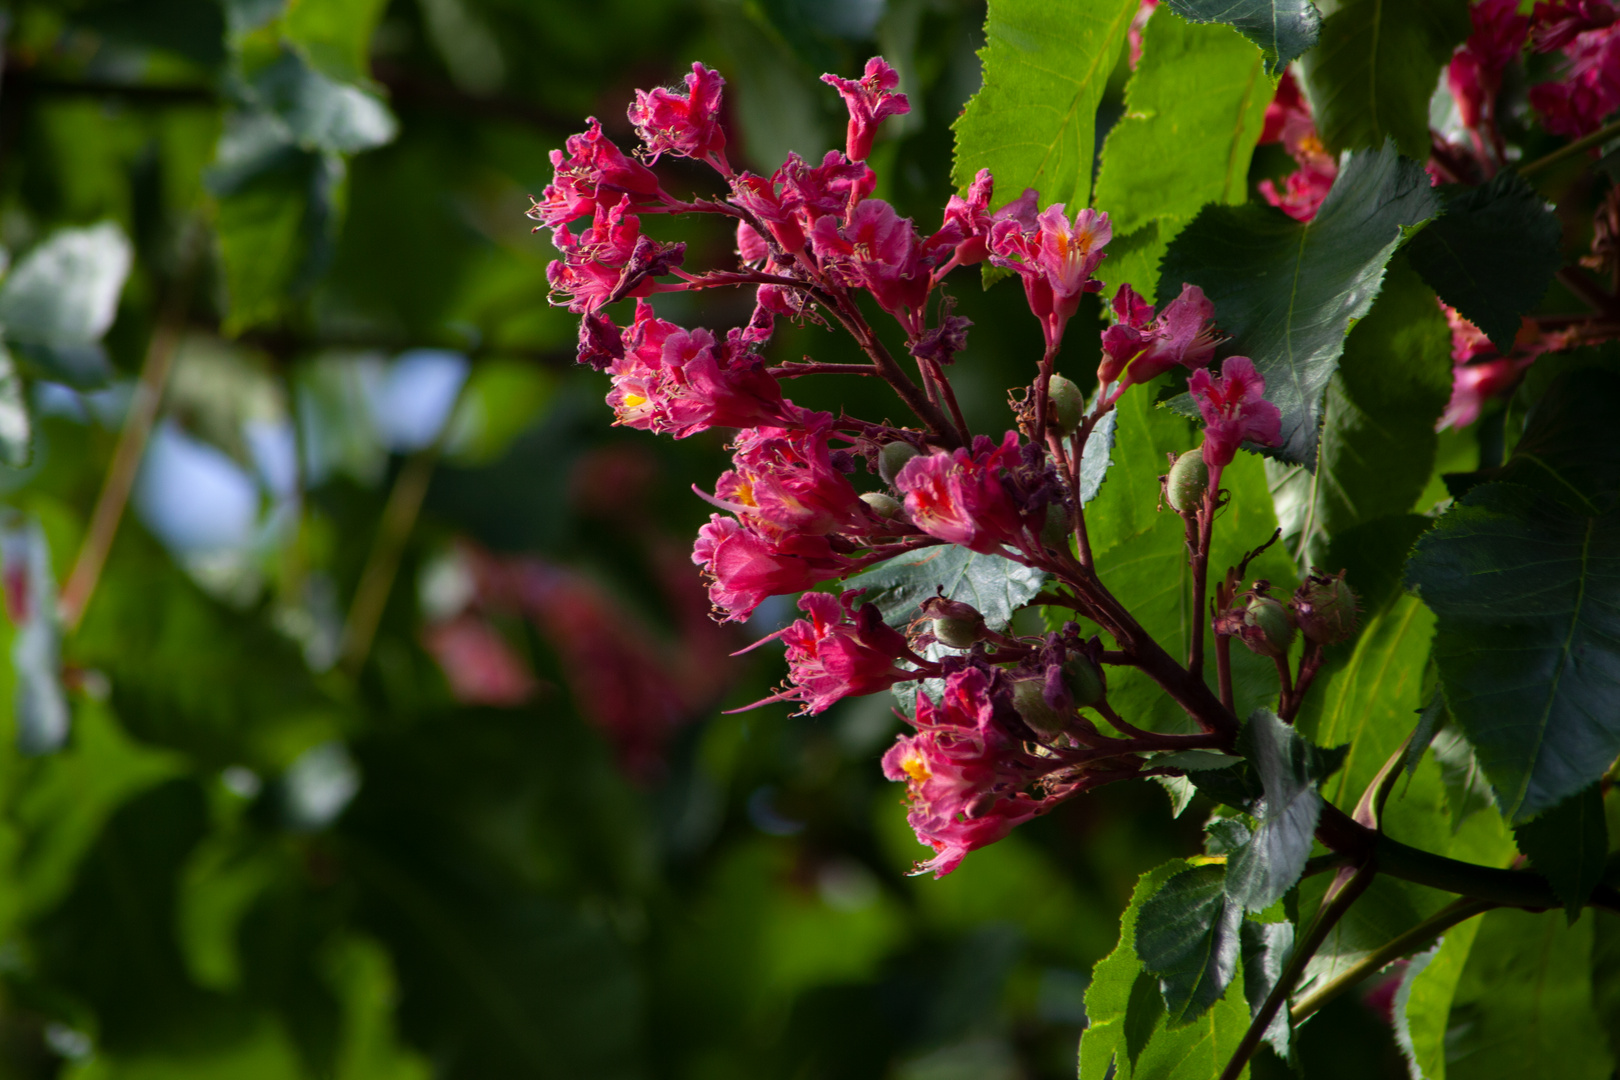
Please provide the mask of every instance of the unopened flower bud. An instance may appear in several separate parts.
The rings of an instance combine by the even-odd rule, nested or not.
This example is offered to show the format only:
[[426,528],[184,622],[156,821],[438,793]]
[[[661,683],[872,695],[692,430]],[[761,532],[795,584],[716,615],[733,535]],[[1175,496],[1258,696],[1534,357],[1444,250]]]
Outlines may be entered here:
[[1060,503],[1055,502],[1048,504],[1041,534],[1042,541],[1046,546],[1059,551],[1067,551],[1069,543],[1070,535],[1068,510]]
[[942,644],[954,649],[967,649],[981,639],[985,630],[982,618],[976,621],[953,618],[937,618],[932,621],[932,632],[936,640]]
[[1246,644],[1257,654],[1274,657],[1280,657],[1285,655],[1295,636],[1295,628],[1290,611],[1285,605],[1268,597],[1260,596],[1254,598],[1249,604],[1244,617],[1245,632],[1242,636]]
[[902,504],[890,496],[880,492],[869,492],[859,496],[875,514],[886,519],[896,519],[902,511]]
[[1062,375],[1052,375],[1048,388],[1048,399],[1055,418],[1057,431],[1064,436],[1073,435],[1079,428],[1084,416],[1084,398],[1077,385]]
[[1055,737],[1066,729],[1073,718],[1072,711],[1066,714],[1049,703],[1044,692],[1044,680],[1036,678],[1018,680],[1013,683],[1013,700],[1015,709],[1032,730],[1047,739]]
[[1177,513],[1194,513],[1203,502],[1208,485],[1208,470],[1204,461],[1201,448],[1195,448],[1177,457],[1170,470],[1166,485],[1166,494],[1169,504]]
[[1342,570],[1336,577],[1314,572],[1295,594],[1293,605],[1300,628],[1308,640],[1319,645],[1339,644],[1349,639],[1355,631],[1357,620],[1357,598],[1345,582]]
[[894,484],[896,477],[907,462],[918,455],[919,451],[911,444],[897,441],[885,444],[880,450],[878,464],[879,475],[888,484]]
[[1104,685],[1101,673],[1092,661],[1083,656],[1075,655],[1068,658],[1063,665],[1065,682],[1076,705],[1084,707],[1094,705],[1104,697]]

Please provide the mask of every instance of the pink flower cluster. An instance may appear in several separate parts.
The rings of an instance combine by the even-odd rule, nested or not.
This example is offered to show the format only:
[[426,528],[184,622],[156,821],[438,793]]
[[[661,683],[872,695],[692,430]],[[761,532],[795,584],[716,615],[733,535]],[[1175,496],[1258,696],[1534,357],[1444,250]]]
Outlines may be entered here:
[[1531,43],[1537,52],[1562,52],[1566,67],[1562,78],[1531,87],[1528,98],[1550,132],[1579,138],[1598,129],[1608,117],[1620,109],[1620,29],[1617,25],[1617,8],[1607,0],[1555,0],[1536,4],[1532,17]]
[[1299,168],[1285,179],[1283,190],[1279,191],[1273,181],[1265,180],[1259,186],[1262,196],[1272,205],[1281,209],[1295,220],[1306,222],[1312,221],[1337,177],[1339,163],[1327,150],[1318,134],[1311,111],[1290,71],[1285,70],[1273,101],[1267,109],[1259,144],[1281,142]]
[[1130,385],[1147,383],[1179,364],[1193,371],[1208,365],[1219,342],[1213,325],[1214,307],[1198,286],[1184,283],[1182,293],[1158,314],[1127,282],[1116,293],[1111,306],[1117,321],[1102,333],[1103,359],[1098,369],[1099,385],[1119,382],[1110,400],[1116,400]]
[[1232,356],[1223,361],[1219,375],[1212,376],[1206,368],[1195,371],[1189,382],[1189,390],[1205,423],[1202,457],[1210,473],[1209,485],[1212,490],[1218,487],[1220,471],[1234,459],[1238,447],[1246,440],[1266,447],[1280,442],[1280,409],[1263,398],[1265,382],[1248,357]]

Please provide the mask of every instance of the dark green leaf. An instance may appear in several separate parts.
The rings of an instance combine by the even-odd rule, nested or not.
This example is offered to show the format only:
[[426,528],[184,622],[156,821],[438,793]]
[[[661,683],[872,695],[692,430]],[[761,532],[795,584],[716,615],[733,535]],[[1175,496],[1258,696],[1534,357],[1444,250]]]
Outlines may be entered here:
[[1554,806],[1598,779],[1620,750],[1620,719],[1610,706],[1620,692],[1620,510],[1597,517],[1576,514],[1542,492],[1512,484],[1493,483],[1477,486],[1417,543],[1407,576],[1439,618],[1435,649],[1450,709],[1475,749],[1505,814],[1520,823]]
[[[1545,200],[1518,173],[1506,170],[1479,187],[1443,189],[1445,213],[1414,239],[1408,252],[1411,263],[1442,299],[1483,330],[1502,354],[1507,355],[1520,328],[1521,318],[1539,303],[1563,261],[1560,221]],[[1427,140],[1426,109],[1423,132]]]
[[1278,901],[1299,878],[1310,854],[1322,803],[1312,771],[1313,758],[1311,745],[1291,726],[1284,723],[1271,711],[1262,709],[1251,715],[1245,729],[1245,746],[1261,782],[1263,796],[1253,811],[1259,822],[1252,840],[1231,855],[1226,872],[1227,894],[1234,906],[1258,912]]
[[40,378],[64,384],[80,390],[102,389],[111,380],[113,372],[105,349],[98,343],[75,345],[59,345],[16,343],[16,354],[26,372]]
[[1620,915],[1594,910],[1593,980],[1594,1004],[1601,1029],[1609,1033],[1611,1052],[1620,1061]]
[[[1294,925],[1289,922],[1261,923],[1245,920],[1240,932],[1244,977],[1244,992],[1252,1017],[1257,1017],[1266,999],[1273,989],[1293,950],[1295,934]],[[1267,1027],[1263,1038],[1285,1060],[1290,1059],[1292,1030],[1286,1001]]]
[[[1248,198],[1247,168],[1274,85],[1262,72],[1262,58],[1233,31],[1223,26],[1196,26],[1178,18],[1150,19],[1144,32],[1142,57],[1126,88],[1125,114],[1111,129],[1103,146],[1094,204],[1108,212],[1116,236],[1098,273],[1111,287],[1127,281],[1151,301],[1158,283],[1158,261],[1171,237],[1209,202],[1242,203]],[[1141,251],[1126,238],[1141,238]]]
[[991,0],[986,20],[982,86],[955,124],[956,148],[953,182],[964,189],[980,169],[989,168],[995,176],[997,203],[1008,202],[1030,186],[1040,190],[1042,204],[1063,203],[1073,212],[1090,203],[1096,113],[1107,82],[1123,50],[1128,27],[1139,6],[1132,0],[1083,0],[1057,7],[1037,0]]
[[1598,368],[1579,368],[1554,378],[1526,415],[1525,428],[1508,461],[1487,477],[1519,484],[1547,493],[1575,512],[1602,513],[1620,502],[1620,445],[1605,432],[1620,404],[1620,375]]
[[1253,836],[1252,832],[1244,822],[1236,818],[1228,818],[1216,817],[1206,824],[1205,852],[1211,856],[1228,855],[1239,850],[1247,844]]
[[1409,777],[1414,773],[1420,760],[1427,751],[1449,716],[1442,691],[1436,690],[1429,703],[1421,712],[1418,724],[1414,731],[1403,760],[1403,769]]
[[1359,618],[1368,622],[1389,608],[1403,593],[1405,564],[1416,539],[1434,524],[1434,519],[1420,514],[1405,514],[1392,517],[1378,518],[1355,526],[1333,537],[1318,565],[1346,572],[1346,580],[1356,594],[1360,607]]
[[1226,868],[1212,865],[1189,868],[1168,880],[1142,907],[1136,930],[1136,951],[1145,970],[1158,976],[1166,1007],[1168,1028],[1176,1029],[1196,1020],[1222,999],[1237,970],[1239,946],[1238,933],[1243,914],[1241,904],[1228,902],[1225,890]]
[[381,100],[355,86],[338,81],[310,67],[297,54],[287,50],[277,60],[254,73],[247,83],[246,102],[250,108],[268,113],[283,124],[290,141],[307,150],[346,153],[353,153],[384,145],[395,137],[399,125]]
[[1448,63],[1455,47],[1470,34],[1467,0],[1418,0],[1394,4],[1383,0],[1350,0],[1334,9],[1322,26],[1319,47],[1304,56],[1303,63],[1319,132],[1330,151],[1379,147],[1389,137],[1404,155],[1423,161],[1429,155],[1429,103],[1442,68]]
[[1047,576],[1040,571],[998,556],[979,554],[955,545],[941,545],[894,557],[848,580],[845,587],[867,590],[861,601],[876,604],[889,624],[901,628],[918,616],[918,605],[941,589],[947,598],[972,605],[980,611],[991,629],[1003,629],[1015,611],[1033,598],[1042,589]]
[[134,252],[119,227],[106,221],[94,227],[58,230],[23,257],[0,284],[0,322],[7,340],[13,344],[63,347],[88,346],[98,341],[112,325]]
[[1422,168],[1386,145],[1381,151],[1360,151],[1349,158],[1314,221],[1303,225],[1272,209],[1256,205],[1207,207],[1173,242],[1163,261],[1159,295],[1179,290],[1182,281],[1200,285],[1215,305],[1218,325],[1232,338],[1227,351],[1251,357],[1266,381],[1266,396],[1283,411],[1281,458],[1314,467],[1323,393],[1334,372],[1352,324],[1367,314],[1383,280],[1384,268],[1409,229],[1428,220],[1439,208]]
[[1468,817],[1491,806],[1493,801],[1492,791],[1472,747],[1455,727],[1447,727],[1438,733],[1432,743],[1435,758],[1445,787],[1451,825],[1453,832],[1457,831]]
[[1321,16],[1310,0],[1168,0],[1168,7],[1192,22],[1217,22],[1231,25],[1260,48],[1266,59],[1268,72],[1276,73],[1316,45],[1321,29]]
[[1139,972],[1132,986],[1124,1021],[1124,1038],[1127,1057],[1132,1067],[1136,1065],[1165,1012],[1164,998],[1160,991],[1158,980],[1150,973],[1144,970]]
[[1558,911],[1538,914],[1501,908],[1484,915],[1453,1003],[1449,1022],[1457,1033],[1446,1040],[1446,1080],[1520,1080],[1524,1077],[1546,1075],[1552,1063],[1559,1080],[1608,1080],[1616,1066],[1593,1008],[1592,985],[1593,914],[1586,914],[1571,927]]
[[1532,868],[1546,878],[1564,904],[1569,921],[1573,923],[1603,875],[1608,848],[1608,838],[1602,794],[1598,785],[1594,784],[1524,824],[1514,827],[1514,833],[1519,849],[1530,861]]

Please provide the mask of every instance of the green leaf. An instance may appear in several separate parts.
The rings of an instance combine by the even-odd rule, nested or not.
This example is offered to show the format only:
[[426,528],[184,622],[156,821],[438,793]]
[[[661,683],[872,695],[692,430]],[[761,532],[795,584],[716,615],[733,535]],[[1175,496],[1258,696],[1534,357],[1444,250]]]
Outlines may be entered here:
[[15,468],[26,466],[32,458],[32,444],[33,424],[23,384],[10,353],[0,343],[0,463]]
[[1225,867],[1209,864],[1185,870],[1168,880],[1142,907],[1136,930],[1135,948],[1145,970],[1158,976],[1167,1011],[1167,1026],[1174,1030],[1201,1017],[1223,997],[1237,970],[1239,945],[1238,933],[1243,914],[1241,904],[1227,901]]
[[1467,0],[1413,0],[1397,4],[1387,0],[1349,0],[1335,9],[1322,25],[1320,45],[1302,59],[1318,130],[1331,151],[1380,147],[1388,137],[1405,156],[1422,161],[1429,156],[1429,102],[1442,69],[1449,61],[1454,48],[1468,36],[1470,29]]
[[997,202],[1006,203],[1031,186],[1040,191],[1042,204],[1065,203],[1072,213],[1090,204],[1096,113],[1108,80],[1122,52],[1129,25],[1139,6],[1134,0],[1079,0],[1058,7],[1038,0],[991,0],[985,24],[986,47],[981,50],[984,83],[955,124],[956,150],[952,182],[964,189],[980,169],[989,168],[995,176]]
[[[1434,524],[1434,519],[1420,514],[1404,514],[1374,519],[1352,527],[1333,537],[1324,556],[1312,560],[1315,565],[1346,571],[1346,580],[1355,593],[1360,607],[1359,618],[1368,621],[1387,610],[1404,592],[1404,566],[1417,539]],[[1301,473],[1308,481],[1311,475]]]
[[316,4],[305,0],[292,6],[282,23],[282,32],[287,39],[303,47],[314,64],[336,78],[353,81],[366,78],[369,73],[369,55],[371,38],[387,0],[324,0]]
[[1314,467],[1322,395],[1337,366],[1349,329],[1373,306],[1388,262],[1409,229],[1428,220],[1439,208],[1422,168],[1386,144],[1382,150],[1358,152],[1349,158],[1314,221],[1304,225],[1271,208],[1250,204],[1241,207],[1209,206],[1174,240],[1164,259],[1158,295],[1179,291],[1181,282],[1197,283],[1214,303],[1219,328],[1232,337],[1227,352],[1249,356],[1266,380],[1266,397],[1282,411],[1282,442],[1276,453],[1286,460]]
[[7,339],[42,376],[84,389],[104,385],[111,371],[98,343],[116,318],[119,300],[133,257],[131,245],[117,225],[106,222],[92,227],[58,230],[24,256],[0,284],[0,327]]
[[1313,757],[1310,744],[1268,709],[1255,710],[1245,728],[1244,746],[1260,778],[1264,797],[1254,810],[1258,825],[1250,842],[1231,855],[1226,874],[1227,897],[1237,906],[1258,913],[1278,900],[1297,882],[1310,854],[1322,803],[1312,771]]
[[1397,1041],[1417,1080],[1445,1080],[1446,1038],[1453,999],[1480,925],[1476,917],[1449,929],[1436,945],[1414,957],[1404,973],[1396,995],[1393,1012]]
[[1169,1030],[1157,981],[1145,973],[1135,949],[1139,915],[1144,905],[1166,881],[1187,869],[1187,863],[1176,859],[1142,875],[1121,920],[1120,936],[1115,950],[1096,964],[1085,998],[1087,1022],[1080,1044],[1080,1080],[1103,1080],[1111,1074],[1118,1080],[1205,1080],[1218,1074],[1232,1055],[1249,1022],[1249,1014],[1235,985],[1212,1010],[1185,1026]]
[[[1158,264],[1171,236],[1210,202],[1234,204],[1246,201],[1248,165],[1274,88],[1257,53],[1231,29],[1221,26],[1197,26],[1175,17],[1150,19],[1144,32],[1142,57],[1126,88],[1125,114],[1111,129],[1103,146],[1094,204],[1108,212],[1116,237],[1098,275],[1112,287],[1127,281],[1152,302],[1158,282]],[[1120,257],[1139,244],[1147,245],[1139,257]]]
[[[1244,991],[1252,1019],[1257,1017],[1266,999],[1274,988],[1293,950],[1295,935],[1294,925],[1289,922],[1262,923],[1246,920],[1240,929]],[[1263,1038],[1282,1059],[1287,1060],[1291,1057],[1292,1028],[1286,1001],[1267,1026]]]
[[1620,718],[1610,706],[1620,692],[1620,510],[1597,516],[1577,515],[1544,493],[1514,484],[1493,483],[1476,486],[1417,544],[1407,576],[1438,617],[1435,650],[1451,711],[1475,749],[1505,814],[1517,824],[1544,812],[1598,779],[1620,750]]
[[1455,833],[1471,815],[1491,806],[1494,800],[1491,787],[1480,766],[1474,751],[1462,734],[1454,726],[1445,728],[1437,734],[1432,744],[1435,758],[1444,784],[1452,829]]
[[1611,913],[1606,914],[1594,911],[1593,986],[1595,1007],[1601,1028],[1609,1033],[1611,1052],[1620,1061],[1620,920]]
[[1562,227],[1552,207],[1518,173],[1506,170],[1479,187],[1442,189],[1445,213],[1413,239],[1408,252],[1411,263],[1443,300],[1483,330],[1502,354],[1509,355],[1522,318],[1541,301],[1563,261],[1560,245]]
[[867,590],[861,601],[875,603],[889,624],[901,628],[918,616],[918,605],[941,589],[947,598],[969,604],[978,609],[991,629],[1003,629],[1015,611],[1035,597],[1046,581],[1045,573],[999,556],[976,553],[957,545],[940,545],[897,556],[847,580],[844,587]]
[[1551,1065],[1560,1080],[1609,1080],[1616,1065],[1594,1010],[1591,965],[1594,915],[1586,914],[1572,926],[1556,911],[1538,914],[1502,908],[1484,915],[1456,994],[1449,1023],[1459,1031],[1447,1041],[1447,1080],[1505,1080],[1546,1075]]
[[394,139],[399,125],[385,104],[374,95],[315,70],[294,52],[285,51],[278,59],[255,72],[246,83],[245,104],[250,109],[267,113],[284,125],[288,140],[307,150],[352,153],[379,147]]
[[1428,750],[1449,716],[1445,703],[1443,692],[1437,689],[1421,712],[1419,720],[1403,758],[1402,769],[1410,779],[1419,762]]
[[1265,57],[1268,72],[1277,73],[1316,44],[1321,30],[1321,16],[1310,0],[1167,0],[1170,9],[1192,22],[1218,22],[1232,26],[1260,48]]
[[1564,904],[1570,923],[1574,922],[1603,875],[1608,848],[1608,835],[1600,786],[1594,784],[1526,823],[1515,827],[1514,834],[1519,848],[1530,861],[1532,868],[1545,877]]
[[1081,460],[1080,479],[1082,505],[1088,504],[1096,498],[1112,464],[1112,451],[1115,444],[1118,416],[1116,412],[1111,411],[1098,421],[1087,439]]

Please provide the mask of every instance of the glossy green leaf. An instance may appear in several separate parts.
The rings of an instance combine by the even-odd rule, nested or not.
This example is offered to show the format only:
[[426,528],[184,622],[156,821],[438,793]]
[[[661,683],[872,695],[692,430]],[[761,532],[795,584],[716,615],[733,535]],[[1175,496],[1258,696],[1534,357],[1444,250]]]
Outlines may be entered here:
[[955,124],[956,148],[953,182],[964,189],[980,169],[989,168],[995,176],[997,203],[1008,202],[1030,186],[1039,190],[1042,204],[1064,203],[1072,213],[1090,202],[1096,114],[1106,83],[1122,53],[1129,24],[1138,7],[1134,0],[1083,0],[1057,7],[1036,0],[991,0],[986,20],[982,86]]
[[1564,904],[1569,920],[1573,923],[1603,876],[1609,841],[1601,790],[1594,784],[1513,830],[1519,849],[1529,858],[1532,868],[1546,878]]
[[889,624],[902,628],[918,616],[918,605],[941,590],[947,598],[972,605],[984,616],[987,625],[995,630],[1004,627],[1017,609],[1030,601],[1044,587],[1045,573],[999,556],[980,554],[956,545],[939,545],[894,557],[846,581],[846,588],[867,590],[861,601],[875,603]]
[[1480,925],[1480,918],[1466,921],[1448,930],[1435,946],[1415,956],[1402,976],[1393,1011],[1398,1042],[1417,1080],[1446,1080],[1445,1036],[1450,1026],[1451,1006]]
[[1398,4],[1381,0],[1351,0],[1336,7],[1322,25],[1319,46],[1302,58],[1318,130],[1330,151],[1379,147],[1390,138],[1403,155],[1423,161],[1429,154],[1429,101],[1443,67],[1470,31],[1467,0],[1415,0]]
[[1266,381],[1266,397],[1282,410],[1280,458],[1314,467],[1323,393],[1337,368],[1350,327],[1369,311],[1381,285],[1385,267],[1409,229],[1430,219],[1440,207],[1421,168],[1386,145],[1382,150],[1358,152],[1349,158],[1313,222],[1303,225],[1273,209],[1256,205],[1207,207],[1171,244],[1161,268],[1159,295],[1178,289],[1182,281],[1200,285],[1215,305],[1218,325],[1232,337],[1226,351],[1251,357]]
[[[1112,288],[1127,281],[1152,302],[1158,282],[1158,261],[1171,237],[1209,202],[1242,203],[1248,198],[1247,169],[1274,87],[1253,47],[1226,26],[1195,25],[1175,17],[1150,19],[1143,35],[1143,55],[1126,89],[1125,115],[1110,130],[1102,150],[1094,204],[1109,213],[1116,238],[1097,274]],[[1121,248],[1134,248],[1126,236],[1147,238],[1151,231],[1150,251],[1126,255]]]
[[1088,504],[1097,496],[1112,464],[1112,451],[1115,445],[1118,414],[1112,411],[1098,421],[1087,439],[1081,459],[1080,480],[1082,504]]
[[1188,868],[1165,882],[1151,898],[1144,902],[1136,929],[1135,948],[1145,971],[1158,976],[1167,1012],[1167,1026],[1174,1030],[1199,1018],[1223,998],[1237,970],[1242,905],[1226,899],[1226,867],[1211,865]]
[[1510,352],[1523,315],[1535,310],[1564,260],[1560,246],[1562,227],[1552,207],[1518,173],[1506,170],[1479,187],[1443,189],[1445,213],[1414,239],[1408,252],[1411,263],[1443,300],[1479,327],[1505,356]]
[[1594,916],[1589,913],[1570,926],[1560,912],[1532,913],[1503,908],[1484,915],[1455,996],[1449,1023],[1459,1031],[1447,1042],[1447,1080],[1505,1080],[1545,1074],[1553,1062],[1560,1080],[1608,1080],[1616,1066],[1594,1009],[1591,960]]
[[1142,875],[1121,920],[1120,938],[1114,951],[1096,964],[1085,999],[1088,1022],[1080,1042],[1080,1080],[1103,1080],[1111,1074],[1119,1080],[1204,1080],[1217,1074],[1230,1058],[1250,1019],[1238,987],[1232,985],[1218,1004],[1195,1021],[1179,1028],[1169,1029],[1156,979],[1146,973],[1134,949],[1142,907],[1166,881],[1187,870],[1187,863],[1177,859]]
[[1250,841],[1231,855],[1226,872],[1226,892],[1232,903],[1251,912],[1259,912],[1279,900],[1298,880],[1312,849],[1315,829],[1323,805],[1312,770],[1313,758],[1311,745],[1293,728],[1263,708],[1251,715],[1245,728],[1244,746],[1260,778],[1263,796],[1254,813],[1259,822]]
[[[1295,935],[1294,925],[1288,921],[1265,923],[1245,920],[1240,931],[1244,992],[1252,1018],[1257,1017],[1266,999],[1274,988],[1293,950]],[[1286,1001],[1268,1025],[1263,1038],[1284,1061],[1291,1057],[1292,1027]]]
[[1321,15],[1310,0],[1168,0],[1168,6],[1186,19],[1196,22],[1218,22],[1232,26],[1259,47],[1266,58],[1267,69],[1275,74],[1315,45],[1321,31]]

